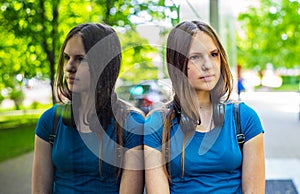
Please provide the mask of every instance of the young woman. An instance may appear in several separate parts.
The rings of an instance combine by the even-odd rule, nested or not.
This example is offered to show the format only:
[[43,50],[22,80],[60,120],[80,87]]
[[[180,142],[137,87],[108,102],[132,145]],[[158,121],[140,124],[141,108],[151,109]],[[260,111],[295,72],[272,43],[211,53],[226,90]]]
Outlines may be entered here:
[[186,21],[179,24],[170,32],[167,42],[167,62],[169,74],[175,94],[173,101],[168,104],[160,110],[155,110],[148,115],[145,121],[144,130],[145,167],[146,171],[145,175],[147,194],[190,193],[264,193],[265,185],[263,130],[259,117],[254,110],[244,103],[240,103],[240,122],[245,141],[242,150],[240,150],[237,139],[234,115],[234,104],[229,101],[230,94],[232,90],[232,77],[225,50],[213,29],[207,24],[200,21]]
[[[142,135],[144,118],[142,112],[133,108],[126,103],[118,99],[114,89],[119,73],[121,61],[121,49],[118,37],[113,29],[107,25],[87,23],[76,26],[69,32],[63,44],[59,59],[57,79],[57,93],[62,105],[55,105],[44,113],[39,120],[36,128],[32,182],[32,193],[143,193],[144,181],[143,174]],[[55,130],[55,137],[53,146],[48,138],[53,134]],[[54,124],[54,117],[58,117],[58,123]]]

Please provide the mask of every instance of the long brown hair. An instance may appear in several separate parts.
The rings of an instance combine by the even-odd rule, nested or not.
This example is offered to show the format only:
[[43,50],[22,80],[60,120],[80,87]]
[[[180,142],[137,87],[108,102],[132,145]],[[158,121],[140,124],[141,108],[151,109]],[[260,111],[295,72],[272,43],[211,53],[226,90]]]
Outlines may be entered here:
[[[120,72],[121,58],[121,48],[118,36],[113,28],[104,24],[85,23],[76,26],[69,32],[62,46],[58,64],[56,85],[57,87],[57,94],[59,101],[64,102],[67,100],[71,105],[72,116],[70,119],[72,123],[76,123],[76,119],[79,119],[74,115],[78,110],[78,103],[81,103],[77,94],[69,90],[67,83],[64,77],[64,51],[67,43],[73,36],[77,35],[81,36],[83,43],[89,67],[90,79],[89,91],[87,109],[84,118],[85,123],[89,125],[91,130],[95,132],[98,136],[100,138],[102,138],[103,133],[111,122],[115,120],[116,141],[115,148],[115,155],[119,164],[115,166],[122,166],[123,156],[123,149],[124,144],[123,139],[123,123],[129,110],[129,106],[119,101],[115,92],[115,85]],[[99,155],[100,169],[100,174],[102,169],[102,140],[100,139],[100,151]],[[122,106],[118,108],[123,114],[114,114],[115,105]],[[118,178],[121,171],[119,167],[117,174]],[[116,115],[121,117],[123,118],[116,118]]]
[[232,91],[232,84],[233,78],[230,69],[226,52],[219,39],[216,33],[210,25],[201,21],[185,21],[180,23],[171,30],[167,40],[166,59],[169,74],[175,94],[173,102],[170,104],[164,119],[164,126],[162,138],[162,152],[163,156],[166,161],[164,168],[171,181],[170,174],[170,155],[170,136],[171,120],[177,118],[183,131],[184,137],[182,149],[181,165],[182,167],[182,176],[184,176],[184,157],[186,143],[189,137],[195,133],[195,123],[201,124],[201,120],[196,106],[197,106],[195,94],[194,90],[188,82],[187,75],[188,54],[193,36],[198,31],[202,31],[210,37],[220,52],[221,66],[221,75],[215,87],[210,92],[210,96],[213,107],[213,120],[216,128],[221,128],[224,120],[224,106],[222,102],[228,100]]

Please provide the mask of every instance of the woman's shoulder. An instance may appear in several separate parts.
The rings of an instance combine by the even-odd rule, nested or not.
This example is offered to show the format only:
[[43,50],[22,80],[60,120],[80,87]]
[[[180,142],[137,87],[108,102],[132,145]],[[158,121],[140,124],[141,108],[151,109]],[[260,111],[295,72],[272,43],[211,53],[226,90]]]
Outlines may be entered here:
[[40,117],[39,120],[46,120],[47,122],[49,121],[53,121],[56,113],[57,115],[61,114],[56,111],[62,110],[62,108],[64,104],[60,103],[56,103],[58,104],[55,104],[51,107],[45,110]]
[[172,107],[172,102],[168,102],[164,104],[160,107],[152,109],[146,116],[146,118],[154,115],[156,116],[160,115],[159,116],[165,117],[170,111],[171,105]]
[[147,115],[145,119],[145,126],[151,126],[155,128],[160,128],[162,124],[166,118],[167,114],[169,110],[165,107],[160,107],[162,108],[157,108],[150,111]]
[[54,105],[43,112],[38,121],[35,132],[38,136],[46,141],[48,141],[50,133],[51,133],[53,126],[55,114],[55,111],[58,105]]
[[257,114],[253,107],[245,102],[241,101],[237,101],[239,102],[235,102],[239,105],[239,110],[242,116],[243,115],[255,115]]
[[116,105],[117,105],[115,109],[118,111],[123,111],[126,115],[126,113],[128,114],[132,114],[139,115],[145,117],[145,115],[143,111],[138,108],[137,108],[128,102],[119,98],[117,101]]
[[246,112],[249,111],[254,111],[254,110],[250,105],[243,101],[229,100],[231,101],[228,101],[224,102],[225,105],[227,109],[233,110],[235,108],[233,107],[238,107],[240,111]]
[[54,114],[58,106],[58,104],[56,104],[51,107],[45,110],[42,114],[40,118],[50,119],[48,118],[50,117],[54,117]]

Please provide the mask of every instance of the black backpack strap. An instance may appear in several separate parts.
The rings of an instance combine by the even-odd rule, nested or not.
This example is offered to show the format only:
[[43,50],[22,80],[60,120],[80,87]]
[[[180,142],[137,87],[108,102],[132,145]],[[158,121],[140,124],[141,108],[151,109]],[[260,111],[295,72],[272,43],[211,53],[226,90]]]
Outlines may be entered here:
[[56,130],[59,118],[60,118],[62,112],[63,106],[64,105],[61,104],[57,105],[55,112],[53,123],[52,132],[49,137],[49,143],[53,146],[55,140],[56,134]]
[[242,133],[240,121],[240,116],[239,103],[237,102],[238,103],[234,103],[234,116],[236,127],[237,140],[240,148],[241,152],[243,151],[243,145],[245,141],[245,135]]

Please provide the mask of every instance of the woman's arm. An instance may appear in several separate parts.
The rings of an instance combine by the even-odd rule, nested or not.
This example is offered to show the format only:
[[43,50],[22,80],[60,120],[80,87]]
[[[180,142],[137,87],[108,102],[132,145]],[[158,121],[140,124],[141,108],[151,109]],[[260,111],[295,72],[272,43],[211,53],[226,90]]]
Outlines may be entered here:
[[52,193],[53,185],[53,173],[54,173],[51,155],[52,149],[52,148],[50,143],[45,141],[36,135],[35,135],[34,156],[33,160],[32,179],[32,194],[48,194]]
[[254,137],[245,143],[243,147],[243,155],[242,176],[242,187],[243,193],[265,193],[265,165],[264,148],[264,144],[263,133],[260,133],[260,134]]
[[120,188],[120,194],[142,194],[144,189],[144,163],[142,146],[137,146],[125,152],[124,161],[124,167],[122,173]]
[[169,189],[169,185],[168,178],[164,171],[163,166],[162,153],[159,151],[148,146],[145,146],[145,150],[144,154],[145,160],[145,172],[146,192],[148,194],[166,194],[170,193]]

